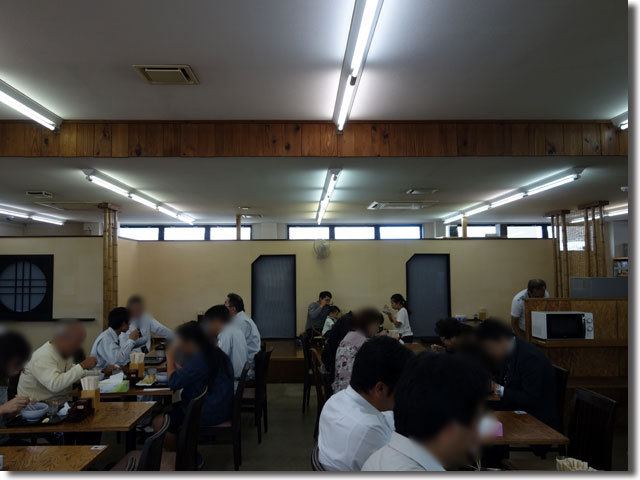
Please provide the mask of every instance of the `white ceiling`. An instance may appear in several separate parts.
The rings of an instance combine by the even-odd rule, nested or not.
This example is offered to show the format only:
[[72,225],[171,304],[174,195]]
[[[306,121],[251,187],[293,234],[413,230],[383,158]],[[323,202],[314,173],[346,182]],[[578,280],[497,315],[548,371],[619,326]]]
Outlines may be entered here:
[[[313,223],[326,173],[327,167],[344,167],[325,217],[325,223],[419,223],[433,220],[576,166],[585,167],[582,178],[570,184],[471,217],[471,222],[544,222],[544,212],[559,209],[574,209],[580,204],[606,199],[613,205],[626,204],[628,195],[619,189],[627,183],[627,157],[530,157],[366,158],[139,158],[133,159],[87,158],[0,158],[0,204],[10,205],[79,221],[101,221],[100,211],[57,211],[35,205],[25,194],[25,190],[45,190],[53,193],[55,202],[112,202],[121,206],[120,223],[175,224],[173,219],[95,185],[85,179],[82,168],[95,168],[153,197],[195,217],[199,223],[233,223],[239,206],[251,207],[249,212],[263,214],[263,220],[287,223]],[[439,202],[434,207],[413,211],[371,211],[366,208],[373,200],[380,201],[432,200]],[[408,188],[439,188],[437,194],[419,197],[405,195]]]
[[[354,0],[192,0],[188,2],[131,0],[45,2],[38,0],[4,1],[0,18],[0,78],[66,119],[263,119],[326,120],[331,119]],[[352,119],[608,119],[627,109],[627,1],[616,0],[385,0],[353,110]],[[192,66],[201,83],[196,86],[154,86],[145,84],[130,66],[140,63],[186,63]],[[0,106],[0,118],[18,118],[14,112]]]

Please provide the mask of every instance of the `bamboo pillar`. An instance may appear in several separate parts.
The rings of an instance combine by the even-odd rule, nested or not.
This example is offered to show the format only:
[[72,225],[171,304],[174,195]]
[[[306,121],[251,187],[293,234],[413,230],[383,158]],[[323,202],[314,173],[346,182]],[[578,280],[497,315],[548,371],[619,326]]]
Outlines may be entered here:
[[467,217],[463,217],[462,220],[462,238],[467,238]]
[[584,227],[585,247],[585,251],[586,259],[585,257],[586,273],[587,276],[591,276],[591,240],[590,236],[589,213],[589,209],[584,209]]
[[562,297],[569,297],[569,276],[568,253],[568,239],[567,232],[566,213],[563,212],[561,215],[562,224],[563,244],[563,254],[562,258],[563,268],[563,284]]
[[108,240],[109,232],[108,234],[109,213],[108,209],[104,209],[103,232],[103,330],[108,327],[109,304],[108,299],[109,292],[108,285],[109,281],[108,276],[108,246],[109,242]]
[[554,297],[559,297],[560,274],[559,269],[559,240],[557,235],[555,231],[557,216],[551,216],[552,236],[553,242],[554,264],[555,293]]
[[240,214],[237,214],[236,217],[236,240],[241,240],[241,218],[242,218]]
[[103,326],[106,330],[108,326],[108,316],[111,310],[117,306],[118,265],[117,256],[117,234],[118,224],[117,207],[106,203],[98,205],[104,212],[103,239]]
[[112,211],[112,281],[112,307],[115,308],[118,304],[118,234],[118,211]]
[[605,235],[605,229],[604,214],[603,205],[598,205],[599,219],[599,226],[598,230],[600,235],[599,242],[599,247],[600,255],[598,263],[599,268],[599,272],[598,276],[606,277],[606,258]]

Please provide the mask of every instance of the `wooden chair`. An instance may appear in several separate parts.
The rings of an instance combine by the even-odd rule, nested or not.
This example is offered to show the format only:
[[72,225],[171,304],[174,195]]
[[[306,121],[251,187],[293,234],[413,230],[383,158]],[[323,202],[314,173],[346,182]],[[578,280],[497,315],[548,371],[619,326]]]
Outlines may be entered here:
[[302,342],[302,346],[304,359],[304,371],[303,386],[302,409],[303,414],[305,409],[309,407],[311,387],[314,381],[312,370],[310,348],[311,350],[310,339],[305,331],[300,337]]
[[197,459],[198,433],[200,426],[200,420],[202,408],[208,389],[207,385],[201,394],[189,402],[184,421],[178,432],[175,465],[175,471],[193,471],[197,470]]
[[241,416],[242,400],[248,373],[250,366],[247,361],[242,371],[234,397],[231,420],[214,426],[204,426],[200,427],[200,441],[204,444],[229,444],[233,446],[234,468],[237,472],[241,464]]
[[315,444],[313,450],[312,449],[311,462],[311,466],[313,471],[325,471],[325,469],[324,468],[319,460],[319,448],[317,444]]
[[260,445],[262,438],[262,420],[264,420],[264,430],[266,434],[268,429],[267,388],[267,377],[270,360],[273,348],[266,351],[260,350],[255,357],[255,388],[245,388],[242,399],[242,403],[243,411],[253,412],[258,436],[258,442]]
[[568,436],[570,440],[568,448],[568,456],[585,461],[592,467],[598,470],[611,470],[613,439],[617,402],[605,396],[583,388],[577,388],[573,398],[568,430]]
[[160,430],[149,437],[145,441],[142,450],[135,450],[128,453],[110,470],[114,471],[160,471],[163,457],[163,453],[162,449],[166,432],[170,424],[170,418],[168,414],[165,414],[163,424]]
[[316,348],[311,348],[311,363],[317,398],[317,409],[314,433],[314,439],[317,439],[319,431],[319,420],[321,413],[323,407],[327,397],[324,391],[324,384],[321,371],[322,360],[319,353]]
[[554,373],[555,371],[556,389],[556,399],[558,414],[558,427],[560,432],[564,432],[564,419],[565,405],[566,393],[569,375],[569,371],[561,367],[553,365]]

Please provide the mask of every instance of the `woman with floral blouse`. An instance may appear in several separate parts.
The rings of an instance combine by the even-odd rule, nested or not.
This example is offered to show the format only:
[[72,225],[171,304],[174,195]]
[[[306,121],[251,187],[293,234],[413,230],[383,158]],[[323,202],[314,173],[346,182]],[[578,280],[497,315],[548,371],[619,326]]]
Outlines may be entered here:
[[368,308],[356,313],[352,321],[352,329],[343,339],[340,343],[336,352],[335,367],[335,379],[332,386],[335,393],[346,388],[349,384],[355,357],[358,351],[367,339],[372,337],[378,334],[379,328],[383,321],[383,315],[377,310],[372,308]]

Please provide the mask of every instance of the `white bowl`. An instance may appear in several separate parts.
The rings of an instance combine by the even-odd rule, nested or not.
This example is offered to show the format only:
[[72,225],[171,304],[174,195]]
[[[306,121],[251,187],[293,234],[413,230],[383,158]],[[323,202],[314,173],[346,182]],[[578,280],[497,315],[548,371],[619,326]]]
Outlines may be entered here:
[[43,402],[37,402],[24,409],[21,410],[21,414],[24,419],[30,422],[34,422],[38,421],[43,418],[46,414],[49,408],[47,404]]
[[168,376],[166,372],[160,372],[156,373],[156,381],[160,383],[167,383],[168,380]]

